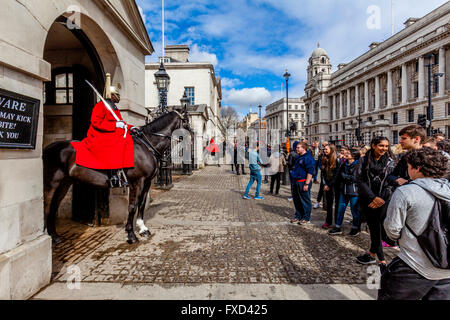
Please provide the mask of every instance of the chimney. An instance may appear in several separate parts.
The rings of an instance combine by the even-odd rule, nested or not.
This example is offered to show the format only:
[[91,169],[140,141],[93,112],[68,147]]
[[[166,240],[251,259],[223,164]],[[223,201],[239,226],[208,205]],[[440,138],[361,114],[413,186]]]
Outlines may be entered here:
[[421,19],[418,18],[409,18],[408,20],[404,22],[405,28],[409,27],[410,26],[419,20]]
[[369,45],[370,50],[374,49],[381,43],[379,42],[374,42]]
[[189,59],[189,52],[190,50],[188,45],[169,45],[165,47],[165,55],[170,58],[171,62],[183,62],[181,63],[189,62],[188,57]]

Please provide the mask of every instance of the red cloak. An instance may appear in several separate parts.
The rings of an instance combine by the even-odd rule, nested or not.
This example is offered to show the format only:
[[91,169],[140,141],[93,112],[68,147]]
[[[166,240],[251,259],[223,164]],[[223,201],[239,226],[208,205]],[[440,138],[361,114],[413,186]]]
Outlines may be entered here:
[[[75,141],[71,142],[76,151],[76,164],[93,169],[112,169],[129,168],[134,167],[134,144],[129,130],[125,139],[124,136],[125,130],[121,128],[116,128],[116,120],[110,112],[106,108],[103,102],[99,102],[95,106],[92,112],[91,120],[91,124],[86,138],[79,142]],[[119,109],[113,110],[120,120],[122,119]],[[130,124],[127,128],[130,129]]]
[[219,152],[219,148],[217,144],[216,145],[213,139],[212,140],[211,138],[210,143],[206,148],[206,150],[212,153]]

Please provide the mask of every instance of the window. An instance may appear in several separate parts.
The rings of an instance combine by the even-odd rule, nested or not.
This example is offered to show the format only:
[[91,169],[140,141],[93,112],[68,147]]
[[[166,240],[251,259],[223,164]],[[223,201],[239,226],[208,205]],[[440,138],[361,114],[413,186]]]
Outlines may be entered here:
[[323,64],[325,64],[325,58],[322,57],[321,62]]
[[342,130],[345,130],[345,122],[343,122],[342,125]]
[[419,61],[416,61],[415,64],[415,72],[419,72]]
[[392,136],[393,134],[393,138],[392,141],[393,139],[393,144],[397,144],[399,143],[398,140],[399,136],[398,135],[398,131],[393,131]]
[[392,114],[393,118],[393,124],[398,124],[398,113],[396,112]]
[[329,132],[332,132],[332,125],[329,125]]
[[439,65],[439,53],[434,53],[434,63],[435,65]]
[[301,114],[301,118],[304,119],[304,114]]
[[57,74],[55,77],[55,103],[58,104],[72,104],[73,102],[73,74],[71,73],[60,73],[62,74]]
[[408,122],[414,122],[414,110],[408,110],[407,113]]
[[418,82],[413,82],[413,91],[414,89],[413,96],[414,98],[418,98]]
[[402,100],[402,87],[400,86],[398,87],[397,88],[397,103],[400,103]]
[[382,114],[378,116],[378,119],[383,120],[384,120],[384,114]]
[[296,113],[295,115],[295,119],[298,119],[298,114]]
[[194,87],[185,87],[185,91],[188,99],[189,99],[189,105],[195,105],[195,92]]
[[450,115],[450,103],[447,103],[446,106],[446,116],[449,117]]
[[[336,131],[340,130],[338,129],[338,125],[336,122],[335,127],[335,131]],[[337,139],[337,138],[336,137],[336,139]]]
[[439,77],[434,77],[434,93],[438,93],[439,91]]
[[368,122],[372,122],[372,117],[368,117],[367,120]]
[[298,110],[298,105],[295,105],[295,110]]

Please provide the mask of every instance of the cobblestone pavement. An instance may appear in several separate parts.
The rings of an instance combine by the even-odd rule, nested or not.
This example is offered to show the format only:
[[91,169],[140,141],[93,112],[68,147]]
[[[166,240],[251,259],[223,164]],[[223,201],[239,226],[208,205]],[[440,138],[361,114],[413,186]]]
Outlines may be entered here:
[[[127,284],[139,283],[172,285],[211,284],[365,284],[369,275],[365,266],[357,265],[355,257],[365,252],[369,246],[369,235],[365,231],[356,237],[349,237],[351,215],[347,213],[344,224],[344,236],[330,236],[320,227],[326,214],[322,209],[313,210],[311,224],[304,226],[290,224],[289,219],[293,217],[293,203],[287,200],[290,190],[288,186],[282,186],[279,197],[268,195],[269,184],[262,184],[263,201],[241,199],[248,180],[248,176],[230,174],[230,166],[220,167],[210,166],[178,181],[170,192],[158,192],[145,216],[146,224],[152,234],[149,238],[140,238],[139,242],[133,245],[126,244],[126,234],[123,226],[103,227],[92,228],[65,221],[58,226],[64,242],[55,247],[53,253],[53,283],[65,282],[69,276],[66,269],[73,264],[80,268],[83,282],[107,282]],[[396,249],[389,248],[385,250],[388,262],[396,255]],[[314,200],[318,186],[314,184],[313,195]]]

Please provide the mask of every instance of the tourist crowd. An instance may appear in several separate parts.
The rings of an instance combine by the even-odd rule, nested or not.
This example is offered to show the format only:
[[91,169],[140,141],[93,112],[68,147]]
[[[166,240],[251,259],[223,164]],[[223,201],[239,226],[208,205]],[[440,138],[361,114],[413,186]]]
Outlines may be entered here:
[[[366,265],[379,263],[381,275],[381,287],[378,293],[378,299],[450,299],[449,207],[450,199],[449,167],[450,163],[450,143],[441,133],[428,138],[424,129],[418,125],[410,125],[399,131],[400,143],[392,147],[388,138],[380,136],[374,137],[369,146],[351,147],[336,145],[332,143],[314,141],[310,146],[307,140],[293,143],[291,152],[270,152],[270,161],[264,165],[259,154],[259,145],[248,151],[250,178],[243,199],[251,199],[249,193],[253,183],[257,182],[255,200],[264,200],[261,194],[262,170],[271,175],[270,194],[279,195],[281,177],[287,169],[291,183],[291,197],[296,211],[290,222],[302,225],[310,224],[312,208],[317,209],[322,203],[326,213],[322,228],[327,229],[330,236],[342,235],[346,209],[349,205],[353,221],[348,236],[359,236],[362,223],[366,223],[370,236],[370,246],[365,254],[357,257],[356,262]],[[398,255],[388,266],[383,251],[384,247],[399,247]],[[320,185],[316,203],[312,205],[311,190],[313,182]]]

